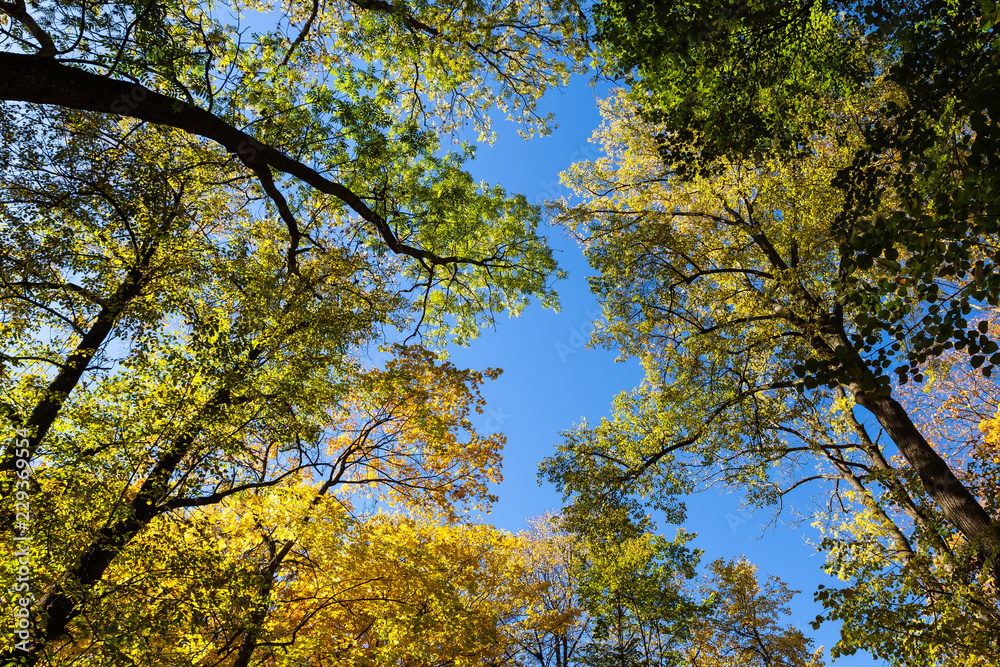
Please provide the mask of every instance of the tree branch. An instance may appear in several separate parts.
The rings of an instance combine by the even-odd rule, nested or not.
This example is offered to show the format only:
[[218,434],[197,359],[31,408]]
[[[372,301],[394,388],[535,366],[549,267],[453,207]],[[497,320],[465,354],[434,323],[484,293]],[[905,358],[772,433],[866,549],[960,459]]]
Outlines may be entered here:
[[51,38],[28,13],[24,0],[15,0],[15,2],[0,2],[0,11],[25,26],[32,35],[40,44],[40,48],[35,55],[39,57],[54,58],[57,52],[54,42]]
[[[411,256],[426,265],[465,264],[488,266],[490,261],[458,256],[442,256],[407,244],[398,238],[385,219],[370,208],[358,195],[342,184],[326,178],[314,169],[261,142],[204,109],[157,92],[143,86],[101,76],[48,59],[12,53],[0,53],[0,100],[56,105],[79,110],[115,114],[182,130],[215,142],[237,156],[243,164],[261,178],[261,169],[270,168],[298,179],[320,192],[336,197],[372,226],[392,253]],[[283,220],[288,224],[293,238],[301,237],[294,219],[282,213]],[[276,188],[265,181],[261,183],[273,201]]]

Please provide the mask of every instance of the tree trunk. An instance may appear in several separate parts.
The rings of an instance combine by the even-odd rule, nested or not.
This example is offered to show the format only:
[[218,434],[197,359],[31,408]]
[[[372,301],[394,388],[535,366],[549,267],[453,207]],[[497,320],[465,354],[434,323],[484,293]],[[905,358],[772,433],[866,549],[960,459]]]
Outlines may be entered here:
[[905,409],[891,397],[870,395],[859,392],[854,394],[857,403],[873,414],[902,454],[917,473],[925,490],[940,508],[945,516],[976,548],[981,561],[991,561],[992,574],[996,582],[1000,582],[1000,564],[998,560],[997,527],[989,515],[972,494],[955,475],[945,460],[933,449],[913,423]]
[[[123,547],[127,544],[161,512],[163,495],[173,473],[193,445],[201,426],[195,424],[157,463],[136,494],[123,518],[102,528],[76,566],[65,574],[65,579],[85,590],[94,586],[102,577]],[[11,650],[0,655],[0,665],[34,665],[48,643],[65,634],[68,625],[82,610],[62,585],[56,584],[45,592],[35,603],[32,610],[33,626],[36,630],[27,653]],[[229,389],[220,389],[202,411],[204,419],[232,402]],[[44,627],[39,629],[41,617],[45,619]]]

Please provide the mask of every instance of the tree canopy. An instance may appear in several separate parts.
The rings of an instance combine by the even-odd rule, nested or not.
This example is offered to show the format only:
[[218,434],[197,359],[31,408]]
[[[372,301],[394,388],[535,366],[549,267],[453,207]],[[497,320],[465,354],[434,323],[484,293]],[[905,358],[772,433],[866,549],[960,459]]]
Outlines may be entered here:
[[[3,445],[4,529],[15,534],[19,483],[28,483],[43,541],[31,601],[31,639],[3,657],[54,661],[113,583],[109,578],[158,521],[311,474],[323,494],[333,488],[368,488],[379,499],[451,512],[489,502],[488,484],[499,479],[501,437],[475,435],[467,414],[480,406],[477,386],[496,371],[461,371],[415,345],[395,347],[381,371],[363,363],[363,354],[395,330],[432,340],[468,340],[499,311],[518,312],[532,297],[554,306],[552,254],[536,231],[538,212],[522,198],[474,181],[461,167],[472,150],[441,151],[441,137],[466,122],[488,134],[490,109],[521,120],[526,131],[545,130],[548,121],[534,112],[537,98],[576,67],[551,47],[578,48],[577,22],[569,7],[527,4],[396,7],[383,3],[302,5],[2,3],[3,195],[0,213],[3,321],[2,393],[5,417],[19,435]],[[250,651],[261,619],[251,613],[243,640]],[[32,465],[31,481],[16,477],[25,461]],[[275,541],[278,555],[294,545]]]
[[[311,0],[300,2],[0,0],[0,414],[13,435],[0,450],[0,503],[5,577],[16,582],[2,612],[16,624],[0,648],[3,665],[334,665],[617,667],[823,664],[810,638],[784,622],[794,590],[744,560],[701,562],[690,531],[659,535],[650,510],[673,524],[685,522],[684,494],[718,483],[742,489],[749,504],[783,510],[806,491],[828,572],[846,583],[815,592],[826,620],[842,623],[834,656],[865,650],[896,665],[992,664],[1000,660],[998,457],[998,257],[997,6],[984,0],[897,2],[569,0]],[[552,203],[552,216],[582,242],[605,317],[593,339],[643,363],[647,379],[615,400],[612,417],[577,426],[541,468],[570,501],[563,511],[517,534],[468,520],[494,503],[505,437],[477,431],[483,385],[502,371],[459,369],[442,352],[533,301],[554,308],[559,270],[542,231],[539,206],[468,174],[472,137],[490,143],[495,119],[511,120],[526,137],[552,130],[541,98],[592,62],[623,85],[602,103],[601,158],[570,166],[565,177],[576,198]]]
[[[1000,303],[1000,275],[994,265],[998,170],[994,104],[997,97],[996,6],[983,2],[791,2],[761,1],[678,3],[608,0],[595,6],[596,35],[608,70],[629,80],[642,117],[656,124],[657,145],[667,166],[681,175],[717,168],[719,160],[750,161],[765,155],[793,155],[814,150],[814,136],[828,132],[827,122],[862,91],[883,80],[897,91],[855,117],[859,134],[850,156],[837,166],[834,181],[845,196],[835,217],[841,260],[835,282],[837,298],[856,311],[857,344],[873,345],[883,335],[903,346],[902,364],[892,348],[877,350],[880,376],[920,377],[920,364],[954,346],[970,348],[977,366],[1000,363],[997,344],[984,332],[968,325],[970,308]],[[865,279],[863,271],[876,262],[888,263],[903,280]],[[833,365],[809,370],[821,382],[843,378],[844,369]],[[951,278],[950,289],[942,289],[941,278]]]
[[[851,507],[865,517],[880,546],[870,565],[900,564],[911,587],[921,580],[932,592],[901,615],[915,622],[924,615],[952,614],[961,636],[989,638],[955,649],[924,634],[902,640],[910,626],[851,616],[849,628],[878,627],[885,643],[845,633],[846,653],[861,646],[904,661],[919,655],[931,661],[968,654],[989,660],[995,655],[996,598],[990,592],[997,577],[997,519],[974,477],[965,476],[927,437],[880,369],[885,349],[902,352],[899,342],[867,338],[862,323],[873,317],[857,301],[843,298],[844,274],[857,285],[905,281],[895,261],[845,267],[844,228],[837,223],[848,197],[835,179],[865,140],[865,118],[900,90],[884,80],[844,101],[833,100],[830,116],[806,150],[792,154],[777,152],[740,160],[719,159],[701,174],[677,173],[664,159],[658,126],[624,90],[603,104],[604,124],[596,135],[606,157],[573,166],[566,176],[583,201],[556,206],[555,213],[582,240],[587,257],[598,273],[590,283],[603,304],[605,319],[594,340],[640,359],[648,371],[645,383],[615,400],[613,417],[569,432],[565,444],[543,466],[543,473],[571,497],[571,512],[584,516],[610,508],[640,514],[644,505],[666,510],[669,520],[682,520],[677,494],[708,484],[723,483],[744,488],[749,503],[779,507],[803,484],[823,485],[828,499],[816,511],[823,524],[841,516],[833,509]],[[832,535],[825,545],[836,553],[834,570],[866,590],[875,572],[843,566],[863,559],[857,544]],[[927,550],[943,551],[948,575],[930,574]],[[919,324],[926,311],[922,295],[911,295],[908,324]],[[974,601],[941,608],[942,595],[974,595]],[[866,597],[855,606],[839,598],[858,615],[873,602]],[[880,206],[888,213],[901,200],[885,195]],[[938,278],[943,293],[951,276]]]

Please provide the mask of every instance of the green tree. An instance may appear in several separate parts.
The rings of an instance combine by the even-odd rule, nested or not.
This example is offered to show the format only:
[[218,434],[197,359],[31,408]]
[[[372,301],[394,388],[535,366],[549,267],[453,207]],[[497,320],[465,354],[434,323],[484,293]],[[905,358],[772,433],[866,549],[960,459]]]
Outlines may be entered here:
[[[985,572],[969,565],[966,540],[946,519],[925,492],[905,460],[892,462],[899,471],[899,486],[881,501],[881,513],[873,506],[840,516],[821,544],[828,554],[827,570],[851,582],[847,588],[821,591],[818,596],[826,609],[826,617],[842,620],[843,636],[833,652],[851,653],[862,646],[895,664],[991,664],[997,660],[995,613],[997,598],[995,584]],[[998,516],[995,502],[998,471],[995,428],[998,391],[995,378],[971,367],[967,350],[936,357],[928,368],[929,380],[921,387],[910,384],[900,390],[901,401],[920,428],[992,516]]]
[[[899,91],[857,116],[858,134],[853,153],[830,177],[846,195],[831,223],[842,244],[840,269],[834,278],[838,299],[852,306],[858,345],[872,346],[882,335],[896,340],[904,350],[876,349],[876,371],[884,383],[892,373],[920,380],[922,363],[952,347],[971,349],[976,366],[1000,363],[997,343],[968,323],[971,308],[1000,301],[1000,273],[995,269],[993,236],[1000,183],[995,105],[997,83],[997,8],[993,2],[932,0],[918,3],[888,1],[834,2],[751,0],[678,3],[608,0],[595,6],[596,37],[608,72],[628,77],[643,118],[656,123],[663,163],[679,174],[715,168],[719,159],[737,162],[767,155],[793,156],[814,150],[813,138],[838,110],[860,91],[885,80]],[[903,282],[866,279],[864,271],[876,259],[893,263]],[[850,373],[838,362],[809,370],[821,382],[844,379]],[[950,278],[949,289],[942,289],[941,278]]]
[[538,519],[532,530],[518,535],[528,590],[540,591],[530,615],[516,626],[514,663],[544,667],[610,667],[664,665],[707,667],[736,664],[811,667],[823,664],[817,653],[811,653],[812,641],[796,628],[780,626],[793,592],[775,576],[762,584],[749,562],[712,562],[697,586],[693,582],[701,552],[687,546],[694,536],[681,531],[673,541],[653,534],[649,516],[606,516],[583,524],[575,524],[572,514]]
[[[227,162],[231,179],[253,179],[286,227],[287,266],[295,274],[302,252],[321,252],[316,238],[323,223],[348,221],[379,253],[399,259],[401,271],[426,288],[429,324],[454,316],[462,338],[471,335],[478,306],[519,309],[524,294],[552,298],[543,285],[552,265],[524,218],[531,218],[523,202],[505,201],[509,215],[493,219],[479,204],[504,199],[498,191],[484,191],[458,168],[459,158],[436,159],[437,134],[468,118],[487,136],[490,109],[523,121],[526,129],[546,129],[548,120],[535,114],[535,103],[547,87],[566,81],[570,68],[554,48],[571,57],[579,49],[577,19],[571,8],[540,3],[405,5],[371,2],[316,3],[305,5],[236,4],[231,14],[252,13],[263,21],[251,37],[239,20],[202,3],[82,5],[57,1],[37,8],[4,3],[3,99],[125,116],[205,139],[236,157]],[[438,288],[459,298],[440,298]],[[429,170],[429,161],[445,168]]]
[[[749,503],[766,506],[783,504],[795,490],[809,484],[825,486],[817,511],[818,518],[838,522],[834,506],[868,512],[897,560],[922,577],[920,554],[888,514],[899,509],[931,539],[940,539],[940,520],[965,541],[955,556],[971,580],[997,581],[996,520],[970,487],[928,441],[882,373],[881,353],[903,348],[897,341],[868,338],[856,323],[871,316],[849,299],[842,299],[845,272],[865,284],[906,282],[895,259],[861,264],[845,262],[845,249],[853,242],[835,222],[844,207],[845,193],[832,182],[863,141],[867,114],[901,93],[897,85],[881,80],[842,103],[831,102],[830,119],[805,152],[793,157],[777,152],[738,161],[720,159],[702,174],[680,176],[664,164],[659,125],[650,123],[623,92],[604,104],[605,123],[597,135],[607,157],[572,167],[566,178],[585,201],[556,209],[562,220],[582,239],[589,261],[599,271],[591,285],[602,301],[606,318],[595,340],[643,360],[648,376],[641,386],[616,398],[613,418],[577,428],[542,469],[581,508],[639,506],[676,507],[676,494],[701,484],[724,483],[745,488]],[[979,627],[995,628],[998,611],[993,603],[964,620]],[[912,479],[935,512],[935,518],[907,500]],[[909,322],[918,326],[925,312],[921,295],[911,294]],[[950,275],[937,279],[942,294],[951,293]],[[880,209],[890,213],[898,201],[886,194]],[[819,383],[822,368],[837,370]],[[887,439],[870,431],[880,427]]]
[[663,126],[657,138],[665,161],[682,173],[700,174],[719,158],[741,159],[763,152],[808,150],[807,138],[827,117],[826,101],[863,81],[874,71],[870,56],[878,47],[862,37],[854,13],[838,16],[839,3],[781,2],[774,0],[712,0],[698,3],[631,0],[606,0],[595,4],[593,12],[595,38],[605,74],[626,80],[645,118]]
[[693,569],[699,553],[687,551],[685,534],[673,542],[647,532],[624,540],[618,537],[606,542],[591,539],[585,542],[587,548],[576,567],[581,598],[593,625],[592,639],[583,649],[579,664],[593,667],[622,667],[679,664],[682,646],[690,636],[690,629],[700,609],[685,586],[686,580],[694,576]]
[[780,621],[791,612],[786,605],[798,591],[792,591],[777,577],[770,577],[762,585],[757,575],[757,568],[746,560],[726,561],[719,559],[710,564],[701,592],[714,602],[709,612],[699,618],[692,632],[693,637],[683,649],[685,664],[691,667],[708,667],[730,665],[773,667],[781,666],[822,667],[822,648],[812,653],[813,641],[791,625],[781,627]]
[[[435,330],[465,339],[498,309],[517,309],[531,293],[550,301],[551,255],[533,229],[539,214],[522,199],[473,183],[456,156],[437,156],[432,135],[409,126],[384,127],[396,153],[391,159],[404,183],[392,199],[432,235],[479,228],[491,249],[470,272],[435,273],[442,265],[460,266],[464,260],[398,262],[339,206],[303,192],[279,205],[266,197],[268,186],[222,147],[173,128],[105,115],[25,105],[4,105],[0,119],[5,154],[0,232],[5,241],[2,253],[2,396],[5,417],[26,441],[35,546],[31,638],[19,648],[6,644],[3,660],[58,660],[53,652],[76,624],[86,622],[90,602],[105,595],[109,568],[158,516],[213,504],[251,488],[268,488],[307,470],[331,480],[351,471],[344,483],[382,485],[406,502],[443,505],[488,502],[485,484],[498,478],[500,440],[464,436],[480,375],[436,364],[430,354],[401,348],[399,365],[377,385],[364,372],[361,353],[389,329]],[[408,410],[409,432],[394,432],[386,415],[369,431],[380,438],[343,459],[328,443],[352,428],[340,418],[351,405],[354,410]],[[4,449],[4,532],[9,539],[15,527],[15,441]],[[302,253],[278,210],[283,206],[302,218],[311,249]],[[366,135],[357,126],[339,137],[346,144],[361,145]],[[494,285],[491,277],[512,276],[527,292]],[[463,248],[477,254],[476,240],[462,236]],[[395,443],[409,443],[408,451],[386,452]]]
[[[594,15],[607,71],[629,77],[639,116],[651,123],[663,172],[684,177],[739,165],[758,170],[772,159],[794,165],[807,155],[822,160],[826,145],[817,136],[850,148],[824,176],[842,195],[823,219],[838,249],[829,256],[837,271],[824,274],[834,290],[819,292],[843,308],[831,323],[848,337],[843,351],[861,351],[871,372],[861,396],[847,389],[848,399],[872,413],[906,460],[877,455],[855,460],[845,457],[833,476],[846,482],[860,515],[846,522],[866,538],[826,540],[836,553],[834,572],[863,552],[869,568],[855,573],[861,588],[844,597],[824,592],[824,598],[849,607],[854,640],[897,659],[945,660],[992,655],[996,626],[995,583],[1000,577],[996,554],[997,516],[979,478],[966,475],[930,436],[906,405],[894,406],[891,376],[922,382],[949,350],[961,350],[961,363],[988,376],[1000,359],[994,334],[972,311],[995,308],[1000,300],[1000,273],[996,269],[998,188],[996,115],[997,81],[997,8],[993,2],[759,2],[661,3],[614,0],[600,3]],[[796,371],[811,386],[848,387],[858,383],[857,367],[841,356],[806,353]],[[867,420],[846,414],[846,429],[872,452],[879,439],[863,434]],[[863,396],[873,387],[888,400],[877,406]],[[853,113],[854,129],[844,134],[840,118]],[[877,89],[883,90],[860,106],[857,101]],[[962,545],[955,561],[952,538]]]

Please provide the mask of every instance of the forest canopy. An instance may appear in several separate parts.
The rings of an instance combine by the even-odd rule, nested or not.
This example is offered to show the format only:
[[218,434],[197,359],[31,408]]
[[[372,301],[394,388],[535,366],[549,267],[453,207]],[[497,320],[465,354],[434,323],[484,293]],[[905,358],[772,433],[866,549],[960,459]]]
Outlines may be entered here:
[[[715,485],[741,490],[748,505],[781,510],[804,491],[830,585],[812,592],[840,633],[833,657],[864,651],[893,665],[985,665],[1000,662],[998,467],[998,257],[997,8],[987,1],[835,2],[605,0],[241,2],[0,2],[0,407],[8,432],[0,455],[6,631],[0,650],[3,665],[350,665],[602,667],[823,664],[823,651],[788,621],[793,589],[744,559],[714,559],[706,566],[685,521],[684,495]],[[471,519],[495,503],[506,437],[480,428],[484,388],[502,373],[489,358],[474,370],[448,362],[447,351],[533,303],[557,309],[556,279],[565,277],[541,224],[547,216],[581,243],[603,314],[592,341],[642,363],[644,382],[614,399],[611,415],[569,429],[540,472],[565,495],[566,507],[517,533]],[[494,121],[511,122],[527,137],[554,130],[542,96],[586,72],[613,90],[600,105],[599,158],[564,166],[573,195],[542,208],[469,174],[474,144],[494,141]],[[681,526],[670,538],[658,532],[654,518]]]
[[[606,315],[594,341],[641,360],[648,373],[643,385],[615,400],[614,417],[574,429],[542,471],[570,497],[570,514],[580,526],[603,507],[671,509],[683,491],[718,482],[742,490],[750,504],[780,508],[788,495],[806,485],[822,489],[814,516],[824,534],[829,569],[851,586],[816,593],[827,614],[845,625],[834,655],[864,650],[895,664],[993,664],[998,656],[998,517],[987,484],[996,458],[982,455],[995,406],[989,405],[993,365],[999,361],[995,322],[998,301],[995,112],[995,6],[977,3],[743,3],[673,4],[611,1],[596,7],[597,39],[611,71],[631,83],[602,105],[603,125],[595,135],[605,156],[573,166],[564,176],[579,198],[555,204],[554,214],[581,242],[598,275],[590,280]],[[944,415],[968,394],[949,395],[948,387],[976,386],[982,419]],[[938,427],[929,429],[918,408],[933,395]],[[906,381],[926,382],[922,395]]]

